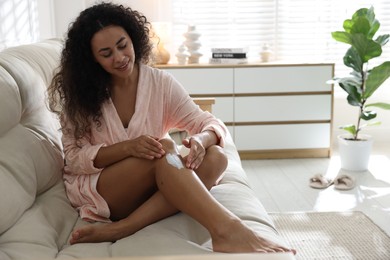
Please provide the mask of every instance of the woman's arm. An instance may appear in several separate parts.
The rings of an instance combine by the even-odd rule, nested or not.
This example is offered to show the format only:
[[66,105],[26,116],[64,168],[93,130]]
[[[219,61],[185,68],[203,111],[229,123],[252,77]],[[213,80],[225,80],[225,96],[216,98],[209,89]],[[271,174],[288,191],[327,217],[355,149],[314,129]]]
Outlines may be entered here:
[[214,131],[206,130],[208,131],[201,132],[183,140],[182,144],[191,150],[187,157],[186,162],[186,167],[194,170],[198,168],[202,162],[207,150],[210,146],[219,144],[219,139]]
[[103,168],[129,157],[135,157],[147,159],[151,160],[155,158],[161,158],[165,152],[162,148],[161,144],[157,138],[148,135],[144,135],[134,139],[121,142],[108,146],[102,147],[99,149],[97,154],[94,160],[94,166],[97,168]]
[[164,153],[161,143],[158,140],[158,138],[147,135],[143,135],[137,138],[120,142],[115,144],[100,143],[92,144],[90,134],[88,133],[80,139],[76,140],[73,133],[73,128],[69,121],[63,121],[63,133],[62,140],[65,156],[65,171],[75,174],[93,174],[99,172],[103,168],[120,161],[128,157],[135,157],[149,159],[160,158]]
[[190,137],[183,140],[183,145],[187,146],[185,147],[190,147],[191,138],[192,139],[198,139],[199,141],[205,149],[206,149],[213,145],[217,145],[219,142],[219,140],[217,136],[214,131],[208,130],[194,135]]
[[182,85],[174,78],[171,75],[165,94],[166,113],[165,117],[168,124],[168,129],[175,128],[182,130],[186,130],[192,136],[200,134],[206,145],[211,141],[215,140],[213,135],[202,134],[208,132],[212,132],[216,135],[215,137],[218,142],[212,144],[217,144],[223,147],[224,145],[224,140],[227,133],[227,130],[225,125],[213,115],[200,109],[194,102]]

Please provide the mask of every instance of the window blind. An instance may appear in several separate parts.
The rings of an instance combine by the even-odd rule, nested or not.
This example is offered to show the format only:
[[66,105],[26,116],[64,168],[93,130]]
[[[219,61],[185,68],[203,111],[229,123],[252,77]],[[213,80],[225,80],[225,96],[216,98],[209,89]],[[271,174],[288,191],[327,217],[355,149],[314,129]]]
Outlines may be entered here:
[[266,0],[262,1],[254,0],[242,0],[238,1],[230,0],[216,0],[212,1],[208,0],[189,1],[185,0],[175,0],[172,2],[173,12],[173,37],[175,45],[179,45],[185,40],[182,34],[186,32],[188,24],[193,24],[201,34],[200,40],[202,45],[201,50],[206,56],[210,54],[211,47],[249,47],[249,51],[253,56],[258,55],[262,44],[271,42],[275,37],[275,32],[276,2],[273,0]]
[[[185,40],[183,36],[188,24],[193,24],[201,34],[200,41],[202,45],[203,61],[207,62],[211,54],[211,47],[226,47],[235,46],[249,47],[248,58],[255,60],[261,59],[259,53],[264,44],[268,44],[273,53],[273,60],[303,62],[330,62],[335,63],[335,74],[341,76],[349,73],[349,69],[343,65],[342,58],[349,46],[335,41],[331,36],[332,31],[343,30],[342,26],[345,19],[350,18],[358,8],[374,6],[376,17],[382,24],[377,34],[390,34],[390,1],[386,0],[330,0],[326,1],[320,0],[202,0],[195,1],[183,0],[172,0],[173,16],[173,42],[176,49]],[[374,60],[373,64],[390,60],[390,43],[385,46],[382,57]]]

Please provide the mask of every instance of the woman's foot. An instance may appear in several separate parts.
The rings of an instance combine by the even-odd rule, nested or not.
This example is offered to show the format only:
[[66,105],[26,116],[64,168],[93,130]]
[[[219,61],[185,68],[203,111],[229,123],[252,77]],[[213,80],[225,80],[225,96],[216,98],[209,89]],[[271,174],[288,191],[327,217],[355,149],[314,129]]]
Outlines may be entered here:
[[[217,235],[212,236],[213,251],[217,252],[234,253],[242,253],[257,252],[262,253],[285,252],[291,252],[295,254],[296,250],[287,248],[261,237],[249,228],[240,220],[234,220],[229,225],[225,225],[223,230]],[[120,222],[109,223],[111,224],[89,225],[82,227],[74,231],[71,236],[70,244],[83,243],[108,242],[114,242],[131,234],[123,233],[124,228],[120,226]]]
[[94,225],[88,225],[80,228],[74,231],[71,235],[70,244],[83,243],[108,242],[114,242],[122,238],[127,236],[127,234],[124,234],[123,231],[118,222],[114,222],[114,223]]
[[217,252],[232,253],[242,253],[257,252],[262,253],[285,252],[291,252],[296,255],[296,251],[279,245],[258,235],[248,227],[240,220],[235,220],[230,224],[225,226],[223,230],[217,235],[212,237],[213,251]]

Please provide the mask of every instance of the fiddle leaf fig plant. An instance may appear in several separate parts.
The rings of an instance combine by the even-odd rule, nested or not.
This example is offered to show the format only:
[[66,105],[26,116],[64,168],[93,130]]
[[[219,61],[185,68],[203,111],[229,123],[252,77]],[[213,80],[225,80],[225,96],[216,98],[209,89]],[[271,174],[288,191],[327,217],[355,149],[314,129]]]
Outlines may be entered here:
[[[374,37],[380,26],[379,21],[375,18],[374,7],[358,9],[353,15],[351,19],[345,20],[343,24],[344,31],[338,31],[332,32],[332,37],[337,41],[351,45],[347,51],[343,59],[345,65],[353,70],[349,76],[341,78],[334,78],[330,83],[336,83],[348,94],[347,99],[348,103],[359,108],[359,113],[356,124],[351,124],[340,127],[353,135],[353,140],[358,140],[360,131],[366,126],[379,124],[381,122],[367,122],[377,117],[377,113],[372,108],[378,108],[390,110],[390,104],[382,102],[372,103],[367,103],[369,99],[375,92],[390,76],[390,61],[386,61],[376,67],[370,68],[369,61],[382,55],[382,48],[389,40],[390,34],[381,35],[375,38]],[[362,122],[363,119],[366,123]]]

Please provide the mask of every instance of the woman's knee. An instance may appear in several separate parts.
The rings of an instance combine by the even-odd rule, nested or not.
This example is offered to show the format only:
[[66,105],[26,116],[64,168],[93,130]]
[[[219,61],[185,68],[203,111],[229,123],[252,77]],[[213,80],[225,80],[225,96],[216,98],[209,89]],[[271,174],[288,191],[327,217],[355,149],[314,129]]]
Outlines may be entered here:
[[173,140],[168,138],[163,138],[165,139],[160,139],[159,141],[162,145],[163,146],[163,150],[166,152],[177,152],[177,148],[176,144]]
[[206,152],[206,161],[216,168],[220,171],[224,171],[226,168],[228,163],[228,159],[224,151],[223,152],[223,148],[217,145],[212,145],[214,146],[209,147]]
[[223,149],[223,148],[218,145],[213,145],[207,149],[207,153],[211,156],[215,158],[217,160],[222,162],[226,162],[227,164],[227,156]]

